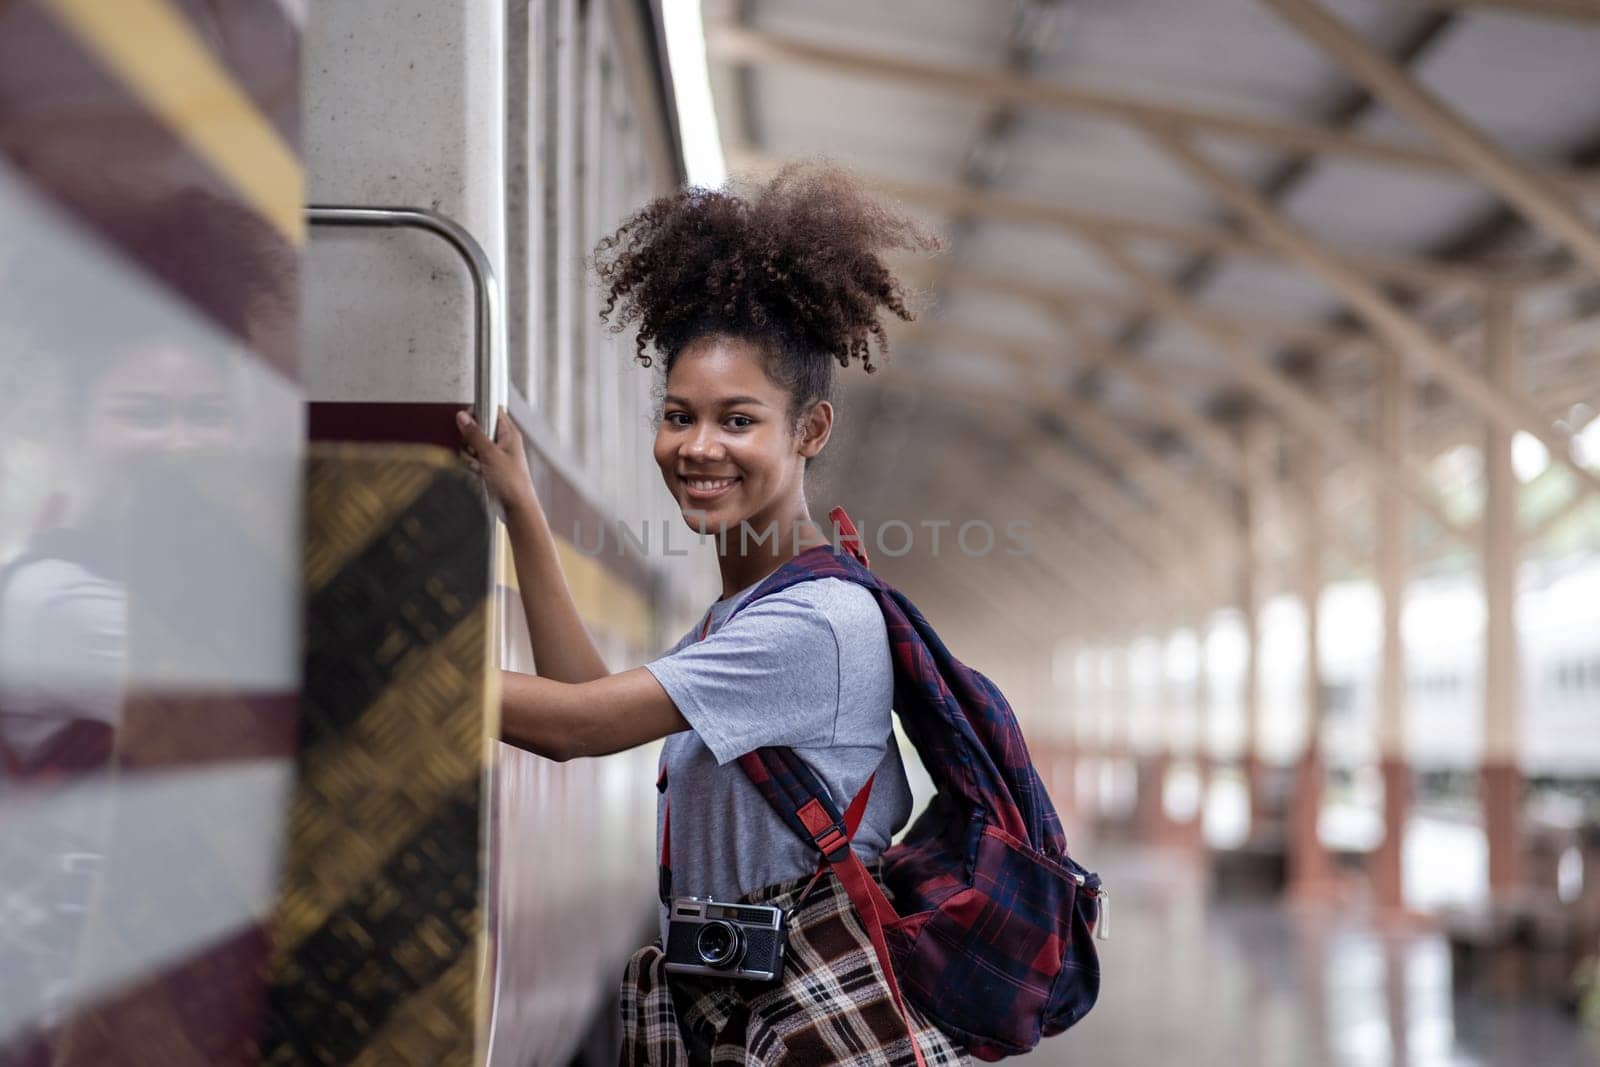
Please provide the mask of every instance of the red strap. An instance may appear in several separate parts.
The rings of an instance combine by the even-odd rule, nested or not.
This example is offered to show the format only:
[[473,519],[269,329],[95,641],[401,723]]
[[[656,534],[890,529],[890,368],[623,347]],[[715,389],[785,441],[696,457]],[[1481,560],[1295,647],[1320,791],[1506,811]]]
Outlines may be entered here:
[[[886,940],[885,925],[898,919],[891,903],[848,843],[854,839],[865,812],[875,777],[874,773],[857,793],[842,818],[846,833],[843,842],[837,841],[837,830],[832,836],[819,839],[817,844],[824,854],[817,871],[831,867],[859,915],[883,971],[896,1008],[904,1022],[917,1064],[926,1067],[893,967]],[[814,837],[829,829],[830,822],[820,803],[813,798],[799,809],[796,814]]]
[[840,859],[832,863],[832,867],[861,919],[882,969],[894,1003],[903,1021],[918,1067],[927,1067],[924,1059],[892,965],[885,934],[885,923],[894,921],[898,917],[880,888],[852,849],[846,849]]
[[670,869],[670,794],[667,790],[667,773],[664,763],[658,775],[657,788],[663,792],[663,823],[662,846],[660,861],[660,866],[665,869]]
[[875,772],[868,777],[866,782],[854,798],[843,815],[843,821],[848,837],[853,840],[863,819],[875,778]]
[[[846,832],[846,840],[853,841],[863,819],[875,779],[875,771],[852,800],[842,817],[843,824]],[[821,823],[811,831],[815,834],[826,827],[826,816],[823,812],[820,804],[813,800],[806,805],[799,813],[802,822],[811,827],[811,817],[820,816]],[[828,868],[828,862],[825,854],[819,861],[817,869],[819,873]],[[830,842],[836,848],[838,842]],[[832,849],[824,848],[824,853]],[[818,842],[820,848],[822,843]]]
[[870,567],[867,555],[858,532],[842,506],[838,506],[829,511],[829,517],[838,532],[840,544],[864,566]]

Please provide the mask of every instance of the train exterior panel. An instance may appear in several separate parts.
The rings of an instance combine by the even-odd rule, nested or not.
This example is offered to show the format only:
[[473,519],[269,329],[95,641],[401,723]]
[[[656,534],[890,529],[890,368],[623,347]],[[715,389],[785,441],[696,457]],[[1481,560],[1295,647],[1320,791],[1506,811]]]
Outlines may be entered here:
[[[307,148],[310,200],[318,205],[419,207],[457,222],[481,247],[498,291],[493,382],[480,380],[473,287],[459,255],[434,235],[419,231],[318,227],[308,253],[306,325],[311,433],[315,439],[413,441],[456,447],[454,412],[487,395],[502,396],[527,438],[536,488],[563,548],[565,566],[585,622],[614,669],[642,663],[660,649],[681,615],[687,588],[654,557],[616,538],[618,527],[660,529],[670,503],[648,458],[652,378],[620,340],[602,329],[584,261],[598,238],[631,210],[679,180],[652,56],[655,31],[637,5],[619,3],[358,2],[315,6],[307,27]],[[611,1005],[625,959],[653,929],[654,749],[559,765],[501,744],[494,755],[491,867],[492,998],[488,1062],[519,1065],[564,1062]],[[512,669],[533,670],[523,612],[502,528],[498,555],[501,664]]]

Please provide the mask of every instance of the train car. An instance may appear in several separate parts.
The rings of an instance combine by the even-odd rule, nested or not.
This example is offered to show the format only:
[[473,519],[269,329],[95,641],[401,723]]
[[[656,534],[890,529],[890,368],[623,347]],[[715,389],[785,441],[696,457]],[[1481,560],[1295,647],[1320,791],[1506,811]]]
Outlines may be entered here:
[[[656,27],[645,4],[570,0],[522,2],[356,0],[312,7],[306,29],[306,161],[312,227],[306,266],[305,338],[310,437],[315,441],[411,442],[458,448],[453,413],[469,404],[490,412],[503,403],[526,435],[538,493],[562,545],[565,568],[585,621],[614,669],[645,662],[680,632],[686,604],[716,595],[689,570],[697,561],[662,557],[659,540],[678,519],[647,456],[654,378],[634,363],[631,343],[604,330],[584,263],[599,238],[634,209],[682,180]],[[652,749],[559,765],[502,744],[495,754],[491,909],[493,990],[487,1062],[518,1065],[564,1062],[582,1047],[603,1049],[623,964],[653,928],[655,759]],[[522,609],[502,533],[498,562],[500,662],[511,669],[533,670]]]
[[[1600,566],[1590,557],[1561,562],[1531,561],[1525,564],[1517,604],[1521,682],[1518,734],[1521,766],[1530,777],[1588,782],[1600,779],[1600,734],[1592,729],[1600,695]],[[1408,589],[1403,621],[1406,656],[1405,752],[1418,773],[1470,773],[1480,760],[1482,719],[1481,658],[1485,612],[1475,572],[1418,578]],[[1377,760],[1381,603],[1371,583],[1343,582],[1330,585],[1322,597],[1323,746],[1333,766],[1358,767]],[[1286,598],[1269,602],[1263,612],[1262,750],[1269,762],[1289,763],[1303,743],[1304,707],[1302,617],[1297,604]],[[1210,749],[1220,755],[1236,756],[1242,745],[1242,670],[1237,619],[1221,616],[1213,624],[1206,655],[1210,692]]]

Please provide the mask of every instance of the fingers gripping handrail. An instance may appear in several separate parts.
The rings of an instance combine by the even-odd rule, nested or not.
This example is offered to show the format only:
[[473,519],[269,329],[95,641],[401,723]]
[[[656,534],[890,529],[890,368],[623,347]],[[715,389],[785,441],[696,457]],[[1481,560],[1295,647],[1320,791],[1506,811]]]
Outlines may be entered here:
[[472,234],[453,219],[429,209],[401,207],[310,205],[305,210],[310,226],[421,229],[443,238],[459,255],[471,275],[475,300],[474,331],[475,354],[473,400],[476,416],[487,433],[494,436],[496,415],[505,401],[504,388],[506,361],[502,321],[502,301],[498,282],[487,254]]

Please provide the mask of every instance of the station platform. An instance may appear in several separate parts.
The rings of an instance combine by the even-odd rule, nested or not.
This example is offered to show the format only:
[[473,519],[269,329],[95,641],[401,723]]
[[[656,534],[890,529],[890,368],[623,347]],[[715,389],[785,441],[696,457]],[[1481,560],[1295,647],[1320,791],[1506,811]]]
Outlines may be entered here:
[[1021,1060],[1035,1067],[1093,1064],[1097,1067],[1150,1067],[1171,1064],[1253,1067],[1432,1067],[1436,1065],[1583,1065],[1600,1063],[1600,1033],[1586,1030],[1554,1004],[1524,1000],[1502,1001],[1452,990],[1449,946],[1444,935],[1426,921],[1384,925],[1364,909],[1282,903],[1275,899],[1223,900],[1209,894],[1203,853],[1102,842],[1077,846],[1095,865],[1114,895],[1111,937],[1098,945],[1104,980],[1098,1004],[1082,1022]]

